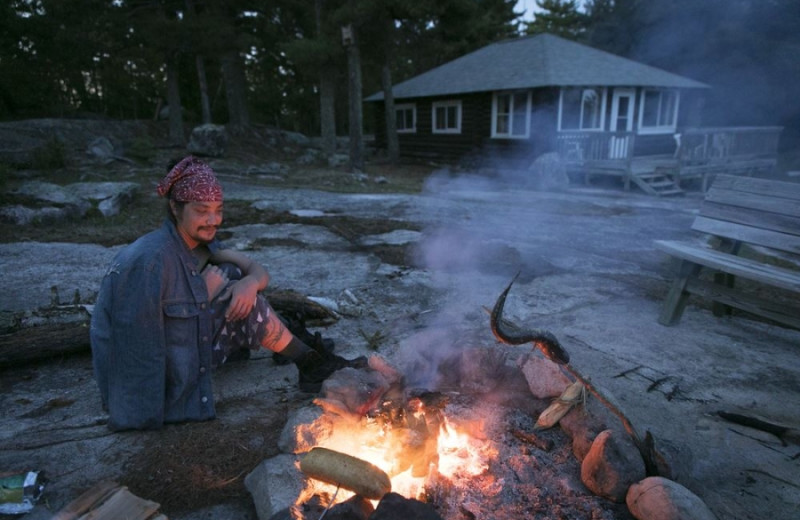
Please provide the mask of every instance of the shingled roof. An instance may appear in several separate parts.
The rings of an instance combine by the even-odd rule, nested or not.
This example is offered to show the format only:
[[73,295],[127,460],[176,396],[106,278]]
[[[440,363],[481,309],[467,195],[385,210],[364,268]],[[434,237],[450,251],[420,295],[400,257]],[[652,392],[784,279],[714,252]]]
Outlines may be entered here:
[[[461,94],[502,90],[565,86],[612,86],[686,88],[710,88],[706,84],[549,34],[541,34],[493,43],[394,86],[393,92],[396,99]],[[378,92],[368,97],[366,101],[383,100],[383,92]]]

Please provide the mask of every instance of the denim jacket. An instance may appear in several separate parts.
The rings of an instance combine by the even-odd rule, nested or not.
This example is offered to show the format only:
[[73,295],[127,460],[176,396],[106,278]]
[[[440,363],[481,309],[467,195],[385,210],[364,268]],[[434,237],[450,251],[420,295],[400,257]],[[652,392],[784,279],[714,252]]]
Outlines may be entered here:
[[[160,228],[141,237],[119,252],[104,276],[92,316],[90,332],[94,370],[103,403],[109,413],[108,425],[112,430],[161,428],[164,423],[215,418],[215,412],[211,376],[212,317],[209,306],[206,286],[198,270],[197,262],[171,221],[166,221]],[[220,248],[216,241],[209,246],[212,252]]]

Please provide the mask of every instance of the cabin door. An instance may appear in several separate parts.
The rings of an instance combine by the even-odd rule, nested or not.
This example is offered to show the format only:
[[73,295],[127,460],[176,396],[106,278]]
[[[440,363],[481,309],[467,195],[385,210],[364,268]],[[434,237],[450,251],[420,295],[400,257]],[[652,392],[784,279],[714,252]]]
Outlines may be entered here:
[[628,149],[631,144],[631,134],[633,130],[633,118],[635,93],[634,89],[615,89],[613,94],[610,127],[611,135],[609,147],[609,159],[623,159],[627,157],[633,151]]

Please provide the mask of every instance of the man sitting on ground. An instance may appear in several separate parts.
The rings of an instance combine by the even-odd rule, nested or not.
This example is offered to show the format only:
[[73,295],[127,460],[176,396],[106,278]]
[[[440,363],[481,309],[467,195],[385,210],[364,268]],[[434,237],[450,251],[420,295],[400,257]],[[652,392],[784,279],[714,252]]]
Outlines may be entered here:
[[141,237],[118,253],[103,278],[92,317],[90,332],[94,370],[104,407],[110,412],[108,425],[112,430],[161,428],[165,423],[206,420],[216,417],[211,378],[212,369],[236,357],[243,350],[265,348],[293,361],[298,368],[300,390],[315,392],[334,371],[347,366],[364,367],[364,357],[350,361],[304,343],[291,333],[260,292],[267,287],[269,276],[264,268],[241,253],[224,249],[215,235],[223,217],[223,191],[212,169],[202,161],[190,156],[176,164],[158,186],[159,195],[167,198],[168,218],[160,228]]

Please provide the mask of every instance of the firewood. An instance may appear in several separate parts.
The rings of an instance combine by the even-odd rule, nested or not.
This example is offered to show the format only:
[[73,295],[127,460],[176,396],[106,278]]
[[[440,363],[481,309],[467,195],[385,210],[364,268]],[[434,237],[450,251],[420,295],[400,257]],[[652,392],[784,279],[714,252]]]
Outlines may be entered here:
[[558,398],[544,411],[540,415],[536,422],[535,429],[547,429],[554,426],[579,402],[583,399],[585,388],[580,382],[574,382],[566,388]]
[[115,520],[121,518],[133,520],[156,520],[164,518],[157,510],[161,507],[158,503],[143,499],[131,493],[126,486],[122,486],[112,481],[102,481],[92,487],[59,511],[52,520],[79,520],[91,518],[97,520]]
[[120,489],[120,485],[112,481],[101,481],[93,486],[56,513],[52,520],[75,520],[98,504],[103,502],[112,494],[116,492]]
[[364,460],[336,451],[320,447],[315,447],[301,458],[300,465],[301,471],[312,478],[348,489],[367,499],[380,499],[387,493],[391,492],[391,482],[387,474],[376,466]]
[[24,365],[31,362],[88,351],[90,347],[88,319],[84,322],[43,324],[38,326],[26,327],[9,333],[0,335],[0,368]]
[[535,434],[536,433],[526,432],[516,429],[511,432],[513,436],[521,441],[531,444],[543,451],[550,451],[553,447],[554,444],[552,440],[542,438]]

